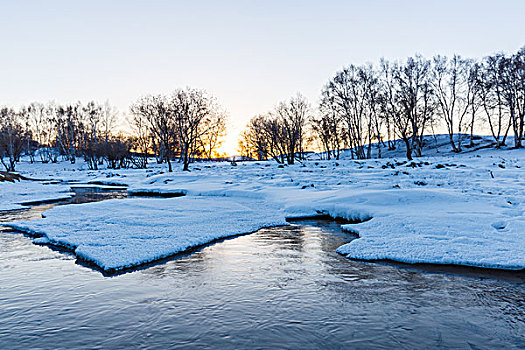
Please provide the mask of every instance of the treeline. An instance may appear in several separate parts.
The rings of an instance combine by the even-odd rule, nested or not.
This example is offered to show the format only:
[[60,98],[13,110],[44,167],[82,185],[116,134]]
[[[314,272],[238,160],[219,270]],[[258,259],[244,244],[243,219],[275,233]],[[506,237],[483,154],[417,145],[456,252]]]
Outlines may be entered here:
[[[352,157],[358,159],[371,158],[374,146],[379,157],[383,149],[394,150],[402,142],[408,159],[422,155],[425,136],[438,130],[447,130],[452,151],[461,152],[464,147],[473,147],[474,132],[490,132],[496,148],[506,145],[509,135],[513,135],[513,147],[523,147],[525,112],[525,47],[513,54],[495,54],[479,60],[465,59],[456,55],[451,58],[436,56],[430,59],[417,55],[400,62],[381,60],[378,65],[351,65],[336,73],[323,88],[319,104],[315,110],[301,94],[279,103],[271,112],[251,118],[238,145],[243,156],[259,160],[274,159],[291,164],[303,156],[308,147],[317,146],[329,157],[339,158],[341,150],[350,148]],[[195,159],[211,159],[219,148],[226,131],[227,115],[214,98],[202,90],[187,88],[176,90],[168,95],[150,95],[139,98],[131,107],[128,121],[131,132],[127,135],[116,133],[117,112],[109,103],[101,104],[95,102],[70,104],[34,103],[18,108],[0,107],[0,161],[7,171],[14,171],[17,163],[25,153],[31,161],[56,162],[60,157],[73,163],[81,156],[93,170],[105,162],[109,168],[134,167],[145,168],[153,155],[159,163],[166,162],[171,172],[173,160],[180,162],[186,171]]]
[[380,158],[382,149],[395,149],[400,140],[405,146],[407,159],[422,155],[423,137],[442,127],[448,132],[451,149],[455,152],[461,152],[464,147],[472,147],[475,130],[489,131],[494,139],[495,148],[505,145],[510,132],[514,137],[514,147],[521,149],[524,135],[525,105],[525,46],[513,55],[496,54],[480,60],[466,59],[456,55],[451,58],[436,56],[430,59],[417,55],[402,62],[392,62],[382,59],[378,65],[351,65],[336,73],[323,88],[318,108],[313,110],[302,95],[278,104],[272,112],[254,117],[246,127],[239,144],[243,156],[261,160],[273,158],[280,162],[292,163],[308,144],[314,142],[324,151],[328,158],[338,158],[342,149],[351,149],[352,158],[363,159],[370,158],[374,146]]
[[[197,157],[211,159],[215,152],[220,146],[226,131],[226,125],[227,115],[218,104],[215,99],[202,90],[187,88],[175,90],[171,95],[150,95],[142,97],[131,106],[131,110],[133,117],[132,124],[135,135],[138,141],[138,150],[143,154],[147,154],[148,150],[153,150],[159,162],[167,162],[170,173],[172,170],[172,159],[178,159],[183,165],[183,169],[188,171],[190,163]],[[144,163],[148,160],[143,158]]]
[[77,157],[84,157],[91,169],[97,169],[105,157],[111,167],[123,166],[124,156],[131,147],[129,140],[112,134],[116,121],[116,111],[109,103],[99,104],[92,102],[61,105],[52,102],[45,104],[36,102],[21,107],[17,110],[7,107],[0,107],[0,160],[7,171],[14,171],[16,164],[23,154],[28,155],[31,162],[40,161],[44,163],[57,162],[59,155],[75,164]]
[[243,156],[254,158],[261,160],[265,160],[271,157],[282,163],[286,161],[289,164],[294,164],[295,159],[302,156],[304,150],[306,133],[306,128],[310,111],[310,107],[305,97],[299,94],[291,99],[279,103],[274,110],[265,115],[260,115],[251,119],[246,129],[241,136],[239,144],[240,149]]
[[116,109],[107,102],[103,104],[92,102],[61,105],[53,103],[35,103],[15,109],[7,107],[0,107],[0,161],[7,171],[14,171],[22,155],[28,155],[31,162],[56,163],[60,157],[73,163],[81,156],[88,164],[90,169],[96,169],[106,161],[108,168],[120,168],[133,166],[145,169],[151,156],[155,156],[159,163],[167,162],[171,172],[173,160],[179,160],[187,171],[189,163],[198,158],[211,158],[221,143],[225,133],[226,115],[220,108],[214,99],[203,91],[188,88],[183,90],[176,90],[172,95],[144,96],[131,106],[131,115],[128,121],[131,127],[131,133],[126,135],[114,131],[118,125]]

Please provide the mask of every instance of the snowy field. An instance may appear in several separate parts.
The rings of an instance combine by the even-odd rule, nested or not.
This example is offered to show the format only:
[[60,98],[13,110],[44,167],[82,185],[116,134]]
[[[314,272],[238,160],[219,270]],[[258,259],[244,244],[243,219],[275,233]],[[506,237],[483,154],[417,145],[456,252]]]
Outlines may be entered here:
[[[23,175],[71,182],[127,186],[129,195],[173,193],[186,195],[179,198],[148,198],[132,197],[87,204],[56,207],[44,213],[45,218],[32,221],[11,223],[11,227],[36,235],[35,242],[69,247],[81,258],[110,271],[122,269],[168,256],[217,239],[254,231],[262,227],[285,224],[285,218],[321,215],[344,218],[352,222],[343,228],[358,234],[360,238],[338,248],[338,252],[352,259],[375,260],[385,259],[410,263],[457,264],[492,268],[525,269],[525,180],[523,173],[525,150],[504,150],[484,149],[462,154],[445,152],[439,148],[426,151],[427,156],[407,162],[401,149],[388,158],[362,161],[348,160],[316,160],[314,155],[307,161],[288,167],[273,162],[193,163],[191,172],[182,172],[176,165],[174,173],[167,173],[163,166],[155,165],[147,170],[86,170],[84,164],[22,164],[18,167]],[[13,209],[19,207],[24,192],[31,191],[26,197],[59,197],[70,187],[62,185],[46,185],[24,181],[16,184],[2,183],[2,208]]]

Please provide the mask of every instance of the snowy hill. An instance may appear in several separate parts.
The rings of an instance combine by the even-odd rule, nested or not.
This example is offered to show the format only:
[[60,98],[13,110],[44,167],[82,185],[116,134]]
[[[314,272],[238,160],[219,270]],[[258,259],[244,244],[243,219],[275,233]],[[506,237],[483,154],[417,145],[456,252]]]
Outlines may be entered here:
[[[423,142],[422,157],[452,156],[456,154],[452,149],[449,139],[449,135],[440,134],[438,135],[427,135],[423,137]],[[406,148],[402,140],[399,139],[394,141],[395,149],[389,150],[387,144],[381,144],[381,156],[379,156],[378,146],[377,142],[372,144],[371,153],[371,159],[376,159],[381,158],[385,159],[390,158],[406,158]],[[473,144],[470,146],[470,135],[462,135],[462,150],[461,154],[475,152],[481,149],[495,147],[494,137],[485,135],[484,136],[476,135],[473,138]],[[326,152],[310,153],[307,158],[313,160],[327,159]],[[352,159],[352,151],[349,149],[340,150],[340,159]],[[513,136],[509,136],[506,142],[507,145],[513,145]],[[502,149],[509,149],[511,146],[506,146]],[[457,134],[453,140],[457,141]]]

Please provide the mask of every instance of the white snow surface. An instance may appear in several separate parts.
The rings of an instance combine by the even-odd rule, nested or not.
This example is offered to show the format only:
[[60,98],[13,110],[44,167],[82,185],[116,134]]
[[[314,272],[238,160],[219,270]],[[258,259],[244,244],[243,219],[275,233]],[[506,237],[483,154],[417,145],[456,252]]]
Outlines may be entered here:
[[9,182],[0,182],[0,211],[16,210],[25,208],[24,204],[30,204],[40,202],[44,202],[53,201],[71,198],[74,194],[66,187],[54,184],[43,184],[42,182],[28,181],[23,180],[19,182],[17,181],[13,183]]
[[46,219],[10,224],[17,229],[42,235],[36,242],[70,246],[78,256],[103,268],[116,270],[155,260],[216,239],[253,231],[264,226],[285,224],[285,217],[311,216],[326,214],[362,223],[344,225],[345,229],[357,233],[360,237],[338,248],[338,252],[352,259],[377,260],[385,259],[410,263],[455,264],[504,269],[525,269],[525,184],[524,169],[525,150],[506,150],[484,149],[462,154],[428,152],[426,156],[407,163],[401,148],[398,155],[391,153],[392,158],[355,161],[347,158],[340,160],[315,160],[315,155],[305,162],[283,167],[274,162],[238,162],[236,167],[228,163],[194,163],[190,173],[177,169],[171,174],[158,164],[148,170],[91,171],[71,169],[56,173],[65,179],[81,181],[106,181],[128,186],[128,193],[184,193],[185,197],[165,199],[144,199],[135,197],[87,204],[56,207],[45,212]]
[[17,172],[30,178],[44,181],[30,181],[24,180],[12,182],[5,181],[0,183],[0,211],[16,210],[26,208],[25,204],[30,204],[40,202],[48,202],[71,198],[74,194],[70,188],[80,187],[84,188],[89,187],[103,189],[116,189],[116,186],[123,186],[134,181],[142,180],[155,172],[160,173],[163,167],[156,165],[147,170],[141,169],[127,169],[122,171],[113,169],[89,170],[87,164],[80,160],[74,165],[66,161],[44,164],[37,161],[31,164],[25,156],[22,162],[17,164]]
[[24,223],[9,224],[14,228],[41,237],[35,239],[35,243],[54,244],[72,249],[79,258],[91,262],[106,271],[116,271],[160,259],[221,238],[252,232],[264,227],[287,224],[281,212],[253,199],[223,198],[212,200],[202,197],[184,197],[168,199],[116,199],[103,202],[64,206],[57,206],[45,212],[45,218]]

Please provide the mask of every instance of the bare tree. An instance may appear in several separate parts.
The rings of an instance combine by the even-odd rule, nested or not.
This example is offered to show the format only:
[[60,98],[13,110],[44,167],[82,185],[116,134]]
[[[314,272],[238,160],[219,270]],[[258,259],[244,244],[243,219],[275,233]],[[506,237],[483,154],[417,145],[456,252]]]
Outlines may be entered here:
[[78,151],[78,147],[80,144],[80,134],[83,128],[81,117],[81,107],[80,103],[62,106],[58,106],[56,110],[56,116],[54,120],[55,122],[57,133],[57,139],[56,141],[62,155],[73,164],[75,163]]
[[283,126],[280,120],[274,115],[269,114],[267,115],[260,115],[252,118],[243,134],[243,139],[240,146],[245,155],[252,158],[256,158],[260,160],[265,160],[269,158],[273,158],[279,163],[284,163],[287,155],[287,141]]
[[337,73],[329,82],[325,87],[322,94],[322,100],[321,104],[332,109],[332,113],[336,114],[346,123],[347,138],[352,151],[352,157],[356,156],[359,160],[365,158],[365,154],[363,146],[365,142],[365,125],[369,124],[365,121],[366,115],[366,99],[363,85],[359,83],[360,77],[360,67],[352,65]]
[[110,137],[103,145],[102,153],[106,160],[108,168],[113,169],[127,168],[132,159],[131,152],[132,145],[131,140],[121,135],[116,135]]
[[373,140],[377,140],[378,157],[381,158],[381,150],[382,142],[381,125],[383,120],[381,117],[379,105],[379,101],[381,97],[381,86],[379,82],[378,74],[374,70],[373,65],[366,65],[361,68],[360,73],[360,80],[364,88],[364,95],[366,106],[367,122],[366,127],[366,133],[368,144],[366,158],[371,158],[372,142]]
[[239,143],[239,147],[242,155],[248,158],[255,158],[258,160],[266,160],[270,155],[268,135],[265,131],[267,122],[266,117],[262,115],[259,115],[252,118],[249,122],[241,136],[241,139]]
[[285,142],[285,154],[288,164],[294,164],[297,151],[299,154],[301,159],[302,157],[306,123],[308,119],[310,107],[305,97],[299,94],[287,101],[284,101],[279,103],[276,108],[274,114],[280,124],[281,124]]
[[19,161],[26,144],[26,137],[23,126],[20,122],[17,114],[12,108],[2,107],[0,110],[0,161],[7,171],[15,171],[16,163]]
[[[379,90],[378,80],[372,66],[371,65],[361,66],[350,65],[350,66],[337,73],[329,82],[325,87],[322,94],[322,100],[321,104],[325,110],[331,109],[334,114],[346,124],[347,142],[351,148],[352,156],[360,159],[369,158],[371,154],[372,141],[375,139],[380,140],[378,106],[377,101]],[[369,146],[365,149],[366,143]]]
[[[468,122],[466,118],[471,100],[469,96],[473,87],[469,82],[471,82],[468,78],[469,70],[468,61],[464,60],[459,55],[454,55],[450,60],[446,57],[442,56],[435,56],[433,62],[433,75],[432,84],[436,97],[438,107],[437,111],[440,116],[445,122],[447,129],[450,143],[454,152],[461,152],[462,133],[468,128]],[[453,138],[456,134],[456,140]]]
[[53,160],[52,144],[55,137],[55,126],[53,122],[53,119],[55,115],[54,105],[50,103],[46,105],[38,102],[32,102],[27,108],[28,118],[28,122],[32,137],[39,149],[40,162],[46,163]]
[[211,159],[218,148],[222,145],[223,139],[226,133],[226,128],[227,114],[218,107],[213,107],[210,114],[204,119],[200,128],[198,143],[198,152],[202,154],[204,158]]
[[341,146],[344,133],[342,120],[339,114],[338,114],[331,108],[332,103],[325,101],[321,103],[319,108],[320,114],[318,117],[312,117],[310,121],[310,126],[316,137],[320,142],[324,151],[327,155],[327,159],[331,159],[332,156],[339,160]]
[[524,134],[524,124],[525,96],[524,92],[525,88],[525,48],[522,48],[518,53],[509,57],[502,55],[498,56],[498,61],[501,80],[499,82],[501,85],[502,99],[505,109],[508,112],[514,135],[515,148],[521,148]]
[[22,106],[17,113],[17,117],[18,121],[23,129],[23,133],[25,141],[24,150],[26,155],[29,156],[30,162],[31,164],[34,163],[35,158],[35,154],[38,148],[38,144],[33,141],[34,133],[33,135],[34,129],[30,111],[28,107]]
[[504,99],[504,94],[502,81],[503,79],[502,65],[500,63],[504,55],[498,54],[486,57],[479,76],[480,82],[480,96],[485,116],[490,128],[491,133],[496,143],[497,148],[505,145],[506,139],[511,126],[511,120],[506,110]]
[[101,138],[100,131],[103,118],[103,107],[97,104],[93,101],[92,101],[82,108],[83,126],[81,132],[83,136],[81,149],[85,159],[88,163],[90,169],[97,170],[102,156],[103,150],[102,151],[103,144]]
[[180,146],[181,158],[183,165],[183,170],[188,171],[189,165],[197,150],[197,144],[203,132],[201,127],[204,122],[212,113],[212,102],[205,92],[201,90],[188,88],[176,90],[170,97],[170,111],[175,122],[178,141]]
[[425,128],[429,124],[434,114],[435,105],[433,100],[434,96],[430,83],[430,62],[418,54],[414,57],[409,57],[405,63],[401,65],[394,65],[391,72],[393,80],[391,86],[394,89],[391,91],[392,97],[391,101],[397,105],[393,114],[396,127],[396,131],[403,140],[407,148],[407,158],[412,159],[411,152],[413,151],[417,157],[422,156],[422,140]]
[[280,120],[274,116],[269,115],[268,117],[264,119],[264,126],[263,130],[265,137],[268,141],[268,147],[269,155],[273,158],[279,163],[284,163],[287,158],[288,153],[287,148],[288,148],[286,134],[283,126]]
[[513,64],[515,72],[516,86],[516,120],[514,128],[515,128],[515,139],[516,137],[515,146],[522,148],[522,142],[525,136],[525,90],[525,46],[524,46],[514,55],[513,60]]
[[151,149],[153,148],[152,143],[152,135],[150,131],[149,125],[144,115],[140,114],[134,114],[130,122],[133,133],[133,135],[131,138],[131,148],[135,153],[135,157],[131,158],[132,163],[138,168],[144,169],[147,168],[148,160],[148,155]]
[[468,86],[467,91],[467,95],[466,97],[468,102],[470,119],[469,125],[470,131],[470,147],[474,146],[474,128],[478,114],[478,111],[481,107],[481,89],[479,75],[480,77],[480,64],[472,60],[467,60],[468,64],[467,83]]
[[176,123],[169,100],[165,97],[160,95],[155,96],[149,95],[141,98],[131,106],[131,111],[135,116],[143,117],[147,121],[150,130],[155,139],[155,143],[158,147],[157,151],[161,159],[167,162],[169,172],[172,171],[171,157],[175,154],[174,149],[176,146]]
[[215,99],[209,96],[205,91],[187,88],[175,90],[170,96],[145,96],[138,100],[131,108],[131,112],[140,119],[135,119],[135,126],[141,126],[145,119],[153,136],[152,143],[153,149],[157,151],[168,164],[168,171],[172,171],[171,159],[178,153],[184,170],[189,170],[189,165],[199,154],[199,150],[204,152],[210,156],[219,145],[225,129],[225,115],[221,110]]
[[406,153],[407,159],[412,160],[412,146],[411,139],[412,137],[411,120],[404,107],[395,77],[396,72],[399,68],[397,64],[392,64],[385,60],[381,60],[381,64],[383,75],[383,90],[382,107],[384,114],[391,117],[394,132],[402,139],[406,147]]
[[108,143],[113,131],[114,127],[116,126],[118,113],[117,109],[109,103],[108,99],[102,107],[102,114],[100,122],[101,130],[103,138],[105,143]]

